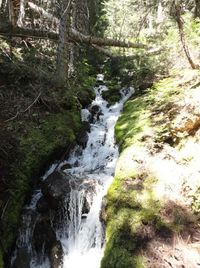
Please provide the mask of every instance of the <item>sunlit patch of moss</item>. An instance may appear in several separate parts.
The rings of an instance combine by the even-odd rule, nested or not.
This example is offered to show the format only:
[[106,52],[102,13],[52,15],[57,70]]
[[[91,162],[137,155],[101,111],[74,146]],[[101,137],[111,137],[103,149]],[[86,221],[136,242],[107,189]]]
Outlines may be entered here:
[[124,110],[117,123],[115,129],[115,131],[117,142],[120,146],[120,150],[124,150],[127,146],[128,147],[132,144],[140,143],[141,138],[145,135],[147,135],[151,132],[155,132],[158,137],[169,129],[169,121],[167,112],[169,109],[169,103],[172,104],[177,98],[181,98],[182,91],[179,85],[179,81],[171,78],[166,78],[157,83],[151,88],[145,91],[145,93],[141,95],[136,95],[130,100],[125,104]]
[[[116,125],[115,131],[117,142],[120,146],[121,153],[118,162],[116,170],[115,178],[107,194],[106,219],[106,238],[107,240],[103,260],[102,258],[101,268],[128,267],[145,267],[144,262],[139,250],[155,236],[157,232],[161,234],[166,231],[169,234],[180,231],[182,227],[180,222],[175,222],[168,224],[160,215],[160,211],[163,205],[162,201],[157,198],[153,189],[157,182],[157,178],[147,170],[141,168],[138,163],[142,162],[146,152],[145,142],[147,138],[153,141],[162,140],[163,136],[169,131],[169,117],[168,112],[173,106],[174,102],[182,97],[180,82],[172,77],[164,79],[156,84],[151,88],[146,90],[143,94],[137,94],[127,102],[121,115]],[[150,232],[144,232],[149,228]]]

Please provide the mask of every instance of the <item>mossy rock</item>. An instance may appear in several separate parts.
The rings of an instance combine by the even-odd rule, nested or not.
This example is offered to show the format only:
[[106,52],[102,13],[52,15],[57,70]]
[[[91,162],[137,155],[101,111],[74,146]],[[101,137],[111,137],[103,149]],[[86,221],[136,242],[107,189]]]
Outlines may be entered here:
[[[9,251],[12,246],[15,239],[19,223],[20,214],[26,198],[31,195],[32,187],[38,183],[38,180],[42,172],[44,172],[50,163],[50,159],[55,161],[55,157],[60,158],[70,145],[74,143],[79,132],[82,126],[80,115],[80,110],[74,110],[72,111],[65,111],[61,113],[51,114],[42,119],[39,125],[37,125],[32,122],[27,126],[27,134],[23,136],[18,136],[19,143],[18,152],[16,156],[16,162],[12,163],[10,175],[12,179],[9,187],[10,197],[4,217],[2,227],[3,232],[1,236],[1,240],[4,245],[6,251]],[[57,154],[58,150],[60,154]]]
[[102,95],[105,100],[111,105],[115,104],[117,101],[118,103],[121,98],[121,94],[120,91],[121,87],[118,85],[114,84],[110,84],[110,86],[108,83],[108,90],[103,92]]

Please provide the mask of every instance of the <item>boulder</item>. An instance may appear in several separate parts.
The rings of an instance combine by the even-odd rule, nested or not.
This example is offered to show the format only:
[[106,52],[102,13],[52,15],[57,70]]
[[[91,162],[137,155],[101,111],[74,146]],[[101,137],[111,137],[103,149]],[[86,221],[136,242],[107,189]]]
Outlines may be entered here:
[[102,114],[103,115],[102,111],[100,107],[101,106],[95,105],[94,105],[90,107],[91,117],[91,118],[90,122],[93,123],[94,123],[95,120],[99,120],[99,118]]
[[51,225],[50,220],[44,219],[42,219],[36,223],[33,233],[33,244],[35,249],[38,254],[42,252],[44,248],[45,253],[49,253],[55,244],[56,244],[57,240],[55,232],[53,229]]
[[24,248],[19,248],[17,251],[17,255],[13,265],[12,267],[15,268],[30,268],[31,255],[30,254],[27,248],[23,247]]
[[68,163],[66,164],[65,164],[62,166],[61,166],[60,170],[63,171],[69,169],[73,168],[72,167],[72,165]]
[[87,148],[86,147],[88,140],[89,137],[87,132],[82,132],[80,136],[79,134],[79,136],[76,140],[78,145],[82,146],[83,148]]
[[82,126],[83,124],[82,129],[83,130],[89,132],[90,132],[91,127],[89,123],[89,122],[84,121],[83,123],[82,121]]
[[38,201],[36,205],[37,211],[40,213],[44,213],[48,212],[49,208],[48,202],[44,197],[43,195]]
[[84,199],[82,210],[82,214],[88,214],[90,210],[91,205],[86,197]]
[[62,247],[61,242],[57,240],[55,244],[54,244],[50,250],[49,254],[49,258],[51,266],[49,267],[54,268],[62,267],[63,259],[63,251]]
[[64,198],[71,190],[69,178],[65,177],[60,173],[58,171],[54,171],[53,173],[49,175],[43,183],[41,189],[44,196],[47,201],[49,206],[51,209],[55,209],[59,207]]

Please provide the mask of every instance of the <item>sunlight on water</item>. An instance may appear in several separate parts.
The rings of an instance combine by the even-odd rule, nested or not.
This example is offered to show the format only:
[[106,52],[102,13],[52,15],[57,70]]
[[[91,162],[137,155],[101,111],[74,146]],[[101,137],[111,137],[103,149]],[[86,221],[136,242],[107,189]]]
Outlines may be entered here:
[[[56,234],[57,239],[61,241],[64,254],[63,263],[63,268],[77,268],[81,267],[94,268],[99,268],[103,252],[103,247],[105,240],[103,227],[100,220],[100,215],[102,200],[107,191],[109,186],[112,181],[118,156],[118,149],[115,144],[114,127],[123,107],[123,103],[134,93],[134,89],[124,90],[121,91],[122,97],[121,101],[110,107],[107,102],[101,96],[102,92],[108,90],[106,86],[103,85],[95,88],[96,98],[87,109],[82,109],[82,120],[90,122],[91,129],[88,135],[88,141],[85,150],[78,146],[71,153],[70,158],[62,162],[58,168],[61,168],[65,163],[72,167],[61,172],[69,180],[70,175],[70,182],[71,192],[67,194],[65,202],[61,205],[59,217],[63,220],[58,225],[57,229],[52,225]],[[34,223],[30,219],[30,225],[25,224],[25,230],[28,226],[28,232],[21,228],[18,240],[18,246],[25,247],[29,247],[32,257],[31,268],[48,268],[51,266],[46,255],[42,252],[43,262],[34,254],[31,244],[33,234],[33,230],[37,217]],[[42,195],[40,189],[33,197],[30,205],[26,207],[31,213],[35,213],[36,208],[36,204]],[[45,180],[54,170],[57,164],[53,164],[43,178]],[[103,81],[103,75],[98,75],[98,81]],[[92,114],[92,106],[97,109],[96,114]],[[24,223],[28,218],[28,212],[24,216]]]

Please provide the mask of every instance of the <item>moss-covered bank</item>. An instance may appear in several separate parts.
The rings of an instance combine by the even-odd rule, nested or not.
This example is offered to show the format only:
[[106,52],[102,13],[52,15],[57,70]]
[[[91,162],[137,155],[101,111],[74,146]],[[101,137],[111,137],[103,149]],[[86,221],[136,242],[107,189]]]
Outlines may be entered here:
[[[117,123],[115,131],[117,142],[120,147],[120,156],[118,162],[114,180],[110,188],[106,197],[106,204],[102,211],[102,217],[106,224],[106,245],[103,260],[102,258],[101,268],[130,268],[149,267],[146,260],[149,253],[144,251],[152,241],[169,240],[175,235],[190,229],[188,226],[198,225],[198,215],[194,216],[190,206],[185,206],[174,201],[170,192],[168,197],[164,189],[162,194],[162,181],[167,175],[168,170],[162,169],[163,163],[172,169],[174,164],[171,159],[175,150],[179,154],[181,139],[172,133],[171,125],[177,114],[180,112],[179,103],[183,98],[184,91],[187,90],[197,83],[198,76],[198,72],[195,72],[189,77],[179,71],[179,73],[172,73],[171,77],[161,80],[152,87],[142,92],[136,93],[131,100],[126,103],[122,114]],[[169,184],[179,178],[169,176],[166,180]],[[166,159],[170,159],[168,163]],[[184,168],[180,165],[180,169]]]
[[[0,107],[0,137],[1,141],[0,150],[0,257],[0,267],[9,267],[10,254],[14,245],[17,233],[21,211],[25,203],[29,201],[33,189],[40,182],[40,177],[52,162],[58,160],[72,148],[75,143],[77,136],[82,132],[84,127],[81,122],[81,118],[80,114],[81,108],[86,106],[90,103],[94,96],[93,87],[95,84],[95,77],[90,72],[92,68],[84,61],[80,62],[80,66],[78,66],[78,75],[69,81],[67,85],[63,88],[59,87],[53,83],[52,74],[48,69],[52,63],[46,60],[44,50],[44,62],[39,59],[34,47],[28,50],[21,43],[17,43],[9,50],[10,45],[9,40],[4,40],[0,39],[0,75],[2,79],[0,82],[0,96],[1,100]],[[7,53],[11,57],[6,57]]]

